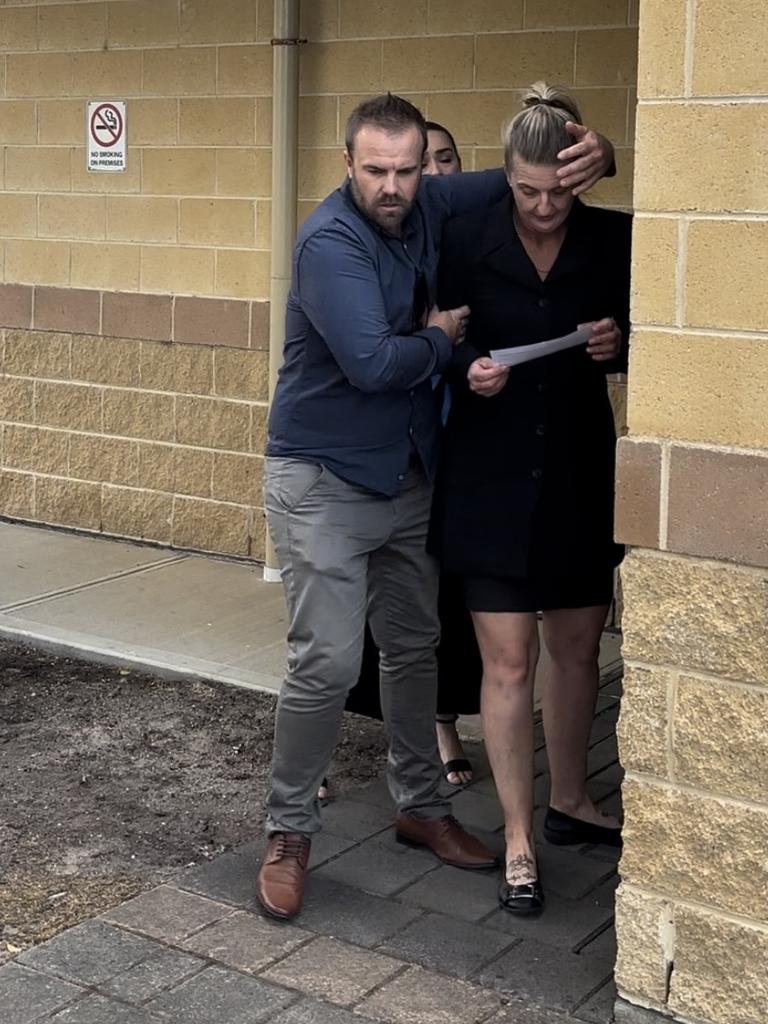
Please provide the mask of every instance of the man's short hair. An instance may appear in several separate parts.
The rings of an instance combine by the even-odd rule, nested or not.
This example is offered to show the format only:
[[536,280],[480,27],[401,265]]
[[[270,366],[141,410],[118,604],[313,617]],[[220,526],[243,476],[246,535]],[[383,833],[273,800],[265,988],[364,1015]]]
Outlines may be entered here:
[[355,137],[362,127],[371,125],[393,134],[399,134],[414,126],[420,131],[423,141],[423,152],[427,147],[427,134],[425,118],[417,107],[402,97],[387,93],[363,101],[353,110],[348,119],[346,128],[345,143],[348,153],[352,154]]

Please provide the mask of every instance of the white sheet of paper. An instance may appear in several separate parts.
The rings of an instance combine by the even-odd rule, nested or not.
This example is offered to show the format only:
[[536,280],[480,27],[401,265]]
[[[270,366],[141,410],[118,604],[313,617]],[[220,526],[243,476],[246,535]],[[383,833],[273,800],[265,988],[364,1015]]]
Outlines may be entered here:
[[539,343],[490,351],[490,357],[496,364],[512,367],[563,350],[585,344],[591,335],[591,325],[585,324],[578,327],[576,331],[564,336]]

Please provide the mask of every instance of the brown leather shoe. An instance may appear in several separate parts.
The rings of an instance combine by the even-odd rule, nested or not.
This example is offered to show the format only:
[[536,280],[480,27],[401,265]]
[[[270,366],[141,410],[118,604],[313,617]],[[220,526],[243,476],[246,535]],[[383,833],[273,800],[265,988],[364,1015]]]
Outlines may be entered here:
[[500,862],[498,857],[478,839],[467,832],[463,828],[451,815],[435,819],[418,819],[412,816],[401,813],[397,815],[395,824],[397,841],[406,845],[429,848],[440,860],[449,865],[470,870],[487,870],[497,867]]
[[294,917],[302,907],[305,874],[310,853],[311,839],[307,835],[290,832],[275,832],[270,835],[263,862],[257,877],[257,897],[266,913],[273,917],[284,920]]

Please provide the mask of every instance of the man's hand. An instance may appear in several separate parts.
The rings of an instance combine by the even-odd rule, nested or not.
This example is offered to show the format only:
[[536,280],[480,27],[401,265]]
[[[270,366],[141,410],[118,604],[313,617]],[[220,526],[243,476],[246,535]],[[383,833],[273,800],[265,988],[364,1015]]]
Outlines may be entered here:
[[590,188],[606,174],[614,160],[614,153],[612,143],[597,132],[569,120],[565,125],[566,130],[576,140],[574,144],[558,153],[558,159],[564,162],[564,166],[558,168],[557,173],[563,186],[571,189],[575,197]]
[[621,346],[621,332],[612,318],[605,318],[593,324],[591,337],[588,341],[586,350],[593,360],[600,362],[614,359],[618,356]]
[[468,371],[468,381],[470,390],[483,397],[491,397],[499,393],[506,383],[510,367],[497,365],[490,357],[480,357],[471,364]]
[[451,310],[441,311],[434,306],[430,311],[427,323],[429,327],[435,326],[443,330],[454,345],[458,345],[464,340],[470,308],[465,305]]

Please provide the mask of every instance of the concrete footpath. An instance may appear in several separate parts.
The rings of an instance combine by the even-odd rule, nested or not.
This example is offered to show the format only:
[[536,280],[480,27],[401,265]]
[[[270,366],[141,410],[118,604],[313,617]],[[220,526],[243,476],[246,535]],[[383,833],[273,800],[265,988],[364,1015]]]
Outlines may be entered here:
[[[498,875],[465,873],[442,865],[429,854],[396,845],[392,832],[392,808],[383,777],[327,807],[324,832],[314,841],[306,908],[294,924],[274,924],[258,914],[252,888],[262,849],[261,839],[183,873],[168,883],[29,950],[0,969],[0,1018],[4,1024],[257,1024],[353,1024],[365,1018],[395,1024],[607,1024],[612,1019],[616,851],[604,847],[554,848],[539,839],[538,855],[547,898],[547,909],[538,920],[516,919],[496,907]],[[275,690],[283,673],[285,620],[280,587],[262,583],[260,570],[253,566],[0,522],[0,634],[84,656],[147,666],[157,671]],[[607,810],[619,811],[621,772],[614,745],[621,671],[616,637],[606,636],[601,659],[602,677],[589,758],[592,793]],[[471,744],[476,780],[454,798],[455,815],[502,851],[501,812],[481,746]],[[548,792],[547,766],[540,723],[536,730],[536,827],[539,834]]]

